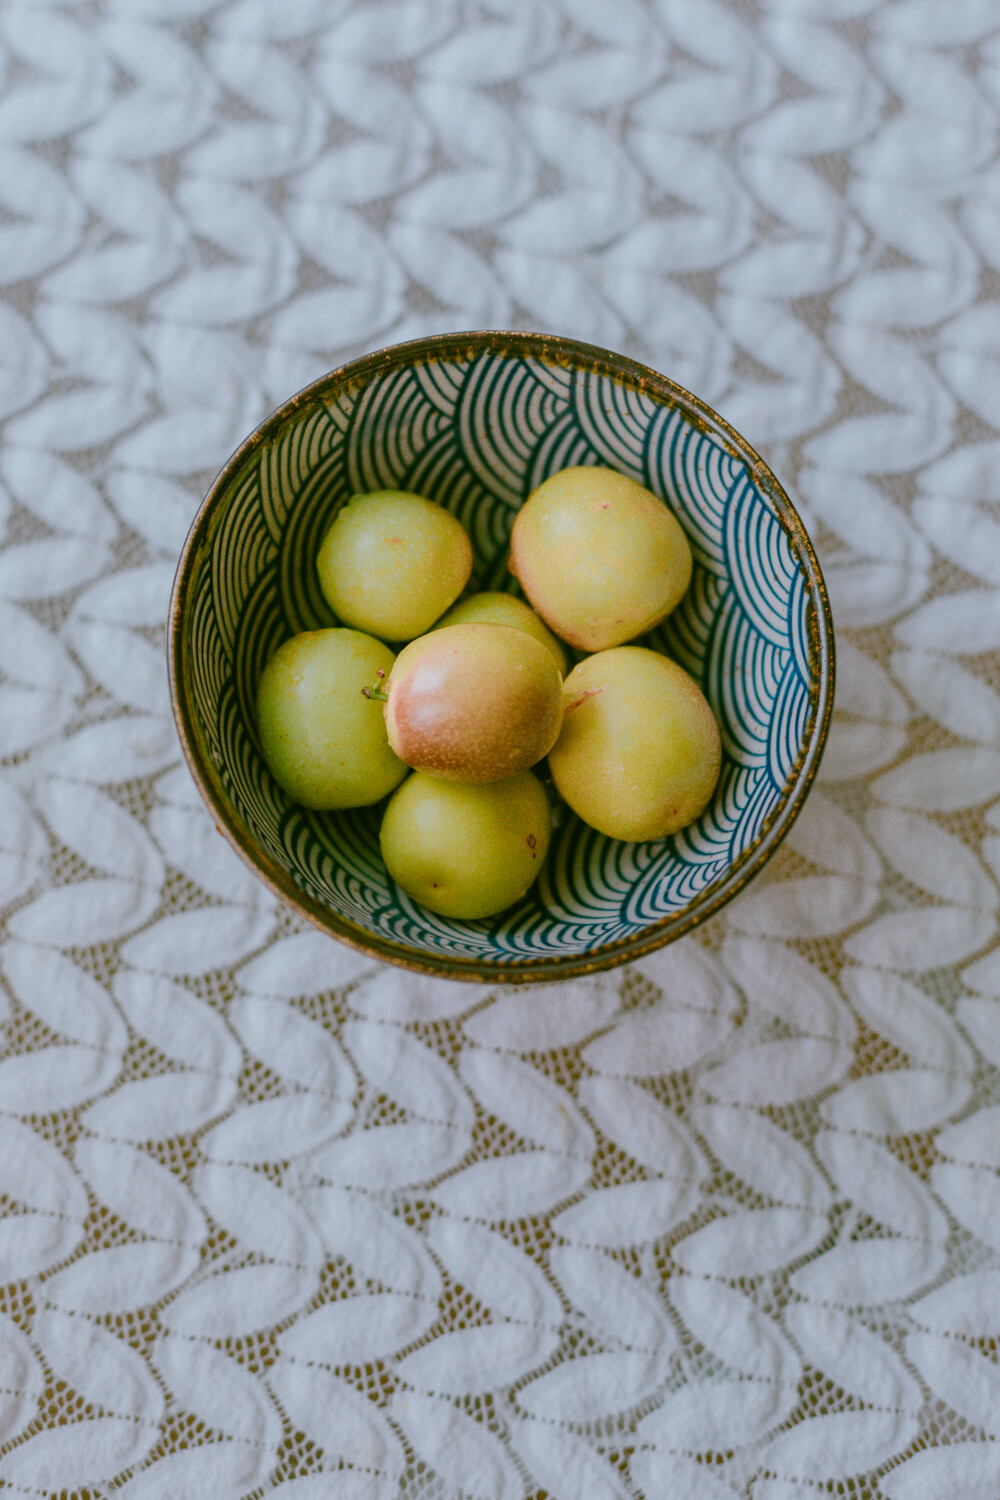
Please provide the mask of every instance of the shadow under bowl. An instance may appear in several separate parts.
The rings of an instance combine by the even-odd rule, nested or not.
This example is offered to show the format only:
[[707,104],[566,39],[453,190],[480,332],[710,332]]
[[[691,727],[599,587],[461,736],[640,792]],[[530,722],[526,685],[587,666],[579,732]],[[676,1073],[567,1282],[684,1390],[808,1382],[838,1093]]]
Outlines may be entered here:
[[[425,338],[372,353],[326,375],[277,409],[237,450],[214,482],[185,541],[169,609],[170,684],[176,722],[190,770],[220,830],[260,878],[303,917],[333,936],[390,963],[458,980],[551,982],[628,962],[686,933],[740,891],[774,852],[802,805],[818,766],[832,709],[834,660],[832,620],[822,575],[804,527],[783,490],[758,455],[710,408],[660,374],[607,350],[540,334],[480,332]],[[413,901],[390,880],[379,854],[381,806],[322,814],[294,804],[272,778],[260,754],[254,710],[258,680],[271,654],[289,635],[337,624],[317,585],[315,555],[336,511],[353,493],[392,487],[424,494],[456,513],[472,537],[475,559],[471,588],[516,590],[506,565],[511,522],[529,493],[554,471],[594,463],[629,474],[667,502],[686,531],[694,557],[693,583],[678,609],[644,641],[673,657],[699,682],[720,722],[724,751],[721,778],[710,806],[693,825],[663,840],[623,844],[590,828],[560,807],[545,868],[526,898],[492,920],[469,922],[438,917]]]

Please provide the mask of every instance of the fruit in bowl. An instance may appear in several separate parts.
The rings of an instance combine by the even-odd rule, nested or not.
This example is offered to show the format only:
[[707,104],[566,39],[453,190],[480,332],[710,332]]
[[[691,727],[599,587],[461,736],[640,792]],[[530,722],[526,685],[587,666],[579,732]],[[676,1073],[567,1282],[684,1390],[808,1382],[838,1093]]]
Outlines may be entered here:
[[424,633],[460,594],[470,575],[473,558],[471,542],[460,522],[446,509],[423,496],[394,489],[356,495],[338,509],[316,557],[320,586],[332,611],[345,624],[390,641],[408,641]]
[[460,600],[431,629],[437,630],[453,624],[466,623],[504,624],[524,631],[545,646],[554,660],[561,677],[565,677],[567,669],[567,658],[563,647],[534,610],[517,596],[497,591],[485,591]]
[[679,604],[692,578],[692,556],[684,531],[665,503],[634,479],[609,467],[573,466],[554,473],[531,493],[512,524],[510,565],[536,610],[555,633],[577,648],[595,652],[626,643],[660,623]]
[[[258,689],[257,725],[265,762],[282,789],[305,806],[330,809],[375,803],[397,784],[403,766],[423,773],[386,809],[379,840],[388,873],[407,894],[441,916],[492,918],[523,896],[541,871],[541,847],[548,848],[551,821],[541,785],[523,774],[549,753],[554,784],[574,812],[593,828],[624,841],[656,839],[687,826],[704,810],[717,784],[721,759],[720,737],[711,709],[693,678],[660,654],[638,647],[598,650],[577,665],[563,689],[564,653],[534,611],[509,596],[488,593],[460,606],[405,646],[387,674],[385,642],[375,684],[359,687],[359,664],[375,660],[381,643],[352,629],[305,632],[282,644],[265,669]],[[529,593],[569,640],[608,646],[665,616],[682,598],[693,568],[686,537],[663,503],[636,482],[606,467],[583,466],[559,472],[533,492],[513,523],[510,568],[528,558]],[[316,561],[325,598],[354,620],[390,635],[441,608],[470,569],[471,549],[458,521],[422,497],[391,491],[353,497],[334,519]],[[369,705],[384,701],[384,734]],[[458,792],[434,786],[435,779],[466,784]]]
[[596,653],[577,665],[566,680],[567,710],[563,731],[548,757],[556,787],[568,804],[586,823],[613,838],[629,841],[661,839],[692,824],[707,806],[717,784],[721,767],[721,740],[709,703],[691,677],[666,657],[642,647],[622,646]]
[[[504,594],[481,594],[432,622],[471,569],[471,549],[458,521],[423,497],[391,491],[353,497],[334,519],[316,560],[323,594],[342,616],[391,636],[431,618],[432,630],[409,641],[388,672],[381,660],[376,685],[358,687],[358,664],[379,649],[372,637],[348,630],[307,631],[282,645],[266,667],[258,690],[257,721],[265,762],[282,788],[304,805],[330,809],[376,802],[399,781],[401,765],[425,773],[391,801],[379,835],[388,873],[407,894],[442,916],[491,918],[522,897],[541,871],[540,844],[549,845],[550,820],[540,785],[522,774],[548,754],[556,789],[582,821],[613,838],[629,841],[657,839],[686,827],[705,809],[718,781],[722,755],[718,728],[704,694],[684,670],[655,651],[618,644],[664,618],[680,601],[691,579],[692,559],[686,536],[663,502],[635,481],[601,465],[559,470],[529,496],[512,527],[510,571],[520,570],[530,597],[569,642],[595,649],[561,684],[566,657],[535,611]],[[384,701],[385,735],[365,704]],[[461,792],[435,787],[434,778],[468,784]],[[521,836],[526,806],[532,830]]]
[[433,632],[410,643],[396,660],[387,680],[385,718],[389,745],[404,764],[450,780],[477,783],[491,782],[519,774],[541,760],[555,744],[563,722],[563,683],[550,651],[526,632],[502,624],[460,623]]
[[[627,961],[688,930],[739,890],[770,856],[801,806],[818,764],[832,701],[833,641],[825,590],[808,538],[780,487],[748,445],[708,408],[661,376],[609,352],[539,335],[487,333],[440,336],[381,351],[330,374],[280,408],[234,455],[212,487],[185,546],[170,606],[171,687],[181,738],[196,780],[223,831],[263,879],[317,926],[387,960],[458,978],[504,981],[558,978]],[[681,533],[691,559],[691,582],[679,603],[643,594],[641,611],[622,628],[646,633],[625,649],[672,660],[703,693],[719,732],[719,783],[701,812],[683,829],[639,827],[627,842],[557,804],[548,854],[526,892],[492,918],[436,912],[393,880],[379,838],[385,804],[323,811],[294,801],[269,771],[256,716],[257,694],[269,660],[290,636],[345,628],[320,583],[316,559],[331,527],[359,492],[397,491],[425,498],[460,523],[472,544],[471,588],[485,595],[518,589],[507,562],[517,512],[555,475],[576,468],[609,471],[649,494]],[[513,562],[529,600],[552,627],[554,568]],[[396,801],[427,772],[414,771],[393,795]],[[430,624],[446,625],[448,599]]]
[[406,780],[389,802],[380,829],[380,845],[386,868],[402,889],[432,912],[453,918],[480,919],[505,910],[526,893],[541,872],[550,841],[551,817],[548,798],[540,781],[527,770],[514,777],[485,783],[463,783],[417,772]]
[[360,631],[334,628],[300,633],[281,645],[264,668],[257,691],[257,725],[262,754],[272,775],[294,801],[310,807],[328,810],[373,804],[392,791],[405,776],[407,768],[390,746],[381,714],[365,695],[364,688],[380,672],[384,675],[393,667],[393,654],[383,643]]

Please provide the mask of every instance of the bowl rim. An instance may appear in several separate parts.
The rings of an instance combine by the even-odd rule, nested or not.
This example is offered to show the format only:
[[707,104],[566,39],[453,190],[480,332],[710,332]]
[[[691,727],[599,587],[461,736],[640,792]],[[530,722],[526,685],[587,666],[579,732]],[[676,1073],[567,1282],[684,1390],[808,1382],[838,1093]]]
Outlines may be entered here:
[[[772,856],[797,818],[818,770],[832,714],[835,677],[834,627],[827,589],[814,548],[791,499],[763,459],[730,424],[703,401],[669,378],[625,355],[563,336],[512,330],[476,330],[431,335],[391,345],[361,356],[327,372],[279,405],[244,439],[215,476],[191,524],[178,561],[168,610],[167,651],[171,707],[186,764],[220,834],[271,892],[313,926],[371,958],[429,976],[494,985],[550,983],[607,970],[641,958],[698,927],[742,891]],[[756,486],[770,500],[806,582],[808,639],[819,677],[809,683],[809,711],[804,742],[777,802],[755,838],[726,870],[684,907],[635,933],[588,952],[498,960],[426,952],[370,931],[301,890],[287,871],[254,841],[233,813],[203,737],[186,679],[185,658],[189,643],[184,634],[195,567],[225,513],[224,495],[238,469],[297,412],[319,401],[359,391],[375,378],[426,360],[471,359],[488,353],[604,375],[679,411],[747,468]]]

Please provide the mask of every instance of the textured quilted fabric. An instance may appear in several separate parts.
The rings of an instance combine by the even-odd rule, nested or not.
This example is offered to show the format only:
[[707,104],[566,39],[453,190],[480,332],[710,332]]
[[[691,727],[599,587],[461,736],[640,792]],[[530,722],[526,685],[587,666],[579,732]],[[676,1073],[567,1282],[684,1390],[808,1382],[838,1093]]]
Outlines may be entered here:
[[[1000,1491],[1000,409],[1000,12],[988,0],[0,0],[0,902],[0,1493],[158,1500],[278,1495],[284,1500],[817,1500],[994,1500]],[[210,475],[266,411],[321,372],[361,351],[430,331],[489,326],[550,329],[626,351],[708,399],[767,457],[807,519],[829,580],[840,643],[837,712],[819,783],[767,873],[703,931],[624,972],[524,993],[419,980],[299,928],[220,841],[181,763],[167,704],[162,628],[176,554]]]

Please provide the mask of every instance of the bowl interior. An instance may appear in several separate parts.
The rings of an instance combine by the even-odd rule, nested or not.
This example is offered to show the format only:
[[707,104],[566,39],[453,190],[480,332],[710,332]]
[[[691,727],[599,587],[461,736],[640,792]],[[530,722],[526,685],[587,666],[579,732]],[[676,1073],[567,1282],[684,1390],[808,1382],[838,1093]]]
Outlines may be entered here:
[[[816,594],[823,584],[796,515],[751,452],[692,398],[630,362],[561,341],[554,350],[540,338],[485,335],[400,346],[328,376],[272,416],[222,471],[191,533],[174,592],[171,675],[182,736],[195,775],[228,836],[270,883],[326,929],[392,959],[470,977],[587,968],[628,957],[685,928],[749,869],[779,823],[787,825],[803,792],[801,768],[814,754],[830,667]],[[716,796],[696,824],[664,840],[629,845],[596,833],[563,808],[545,870],[528,896],[495,920],[471,923],[438,917],[412,902],[388,877],[378,853],[381,807],[320,814],[293,804],[271,778],[258,750],[254,706],[258,679],[272,651],[292,633],[337,624],[317,585],[314,558],[337,508],[356,492],[393,486],[430,496],[458,515],[473,538],[476,563],[470,587],[516,590],[506,566],[511,521],[530,491],[550,474],[576,464],[603,464],[633,476],[668,502],[689,535],[695,562],[692,587],[676,613],[650,637],[699,681],[721,724],[725,757]]]

